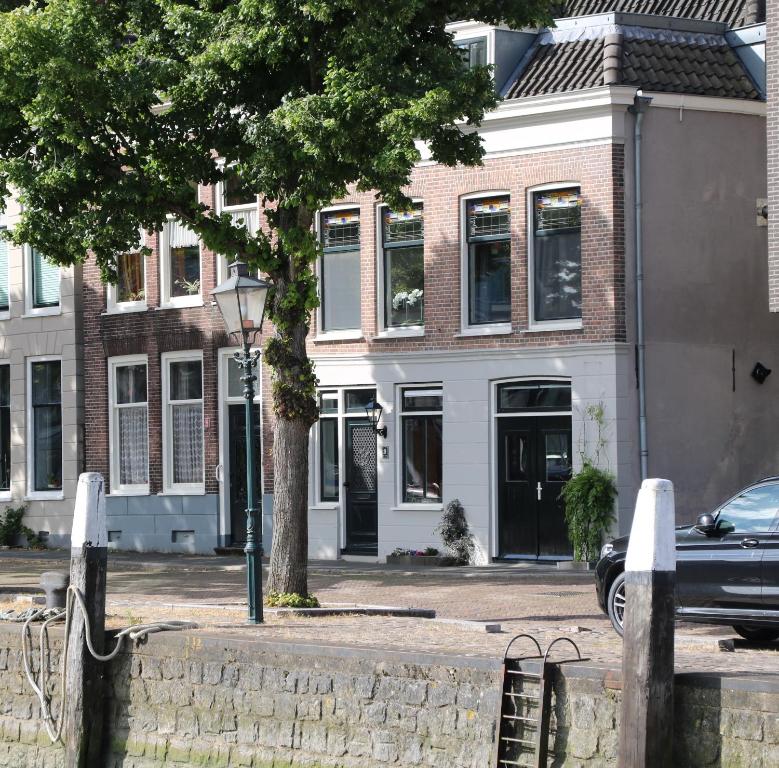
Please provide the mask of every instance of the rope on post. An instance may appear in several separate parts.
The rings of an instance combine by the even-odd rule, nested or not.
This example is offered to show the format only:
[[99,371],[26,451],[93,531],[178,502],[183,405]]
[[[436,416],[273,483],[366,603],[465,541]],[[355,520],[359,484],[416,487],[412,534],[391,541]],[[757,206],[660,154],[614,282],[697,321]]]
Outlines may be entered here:
[[[151,634],[163,631],[174,631],[197,628],[198,624],[188,621],[173,620],[135,624],[121,630],[115,634],[116,646],[107,654],[100,654],[94,648],[88,614],[83,595],[75,586],[71,585],[68,589],[65,609],[31,609],[25,612],[27,618],[13,617],[11,621],[24,621],[22,650],[25,675],[39,702],[47,733],[52,743],[62,742],[62,732],[65,719],[63,715],[56,723],[46,692],[50,655],[48,625],[65,620],[64,640],[60,658],[60,713],[64,713],[63,705],[65,697],[67,674],[67,654],[70,628],[74,615],[74,605],[78,606],[84,621],[86,646],[93,658],[101,662],[111,661],[119,654],[127,637],[136,644]],[[33,650],[31,623],[43,619],[39,633],[40,661],[37,682],[34,675],[32,661]]]

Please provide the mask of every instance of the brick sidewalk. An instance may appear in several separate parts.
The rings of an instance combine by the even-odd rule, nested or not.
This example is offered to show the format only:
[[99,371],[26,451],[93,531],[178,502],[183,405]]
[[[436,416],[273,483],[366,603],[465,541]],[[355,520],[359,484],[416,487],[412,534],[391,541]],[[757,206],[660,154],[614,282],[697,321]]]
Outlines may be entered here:
[[[310,587],[324,605],[372,604],[435,609],[439,618],[501,623],[503,632],[490,635],[457,623],[402,618],[348,617],[286,618],[270,615],[262,628],[244,626],[245,573],[241,559],[112,554],[109,563],[109,610],[116,626],[161,616],[190,617],[207,627],[241,635],[260,633],[269,639],[450,654],[501,657],[510,636],[528,631],[545,644],[558,635],[570,636],[592,660],[611,667],[620,664],[621,643],[597,605],[592,575],[525,566],[501,566],[484,568],[399,570],[352,564],[315,563],[311,565]],[[677,666],[680,670],[721,672],[727,674],[779,674],[779,647],[759,649],[741,643],[733,653],[719,652],[717,639],[735,637],[731,629],[680,624],[677,631]],[[34,587],[41,571],[67,568],[67,554],[0,553],[0,587]]]

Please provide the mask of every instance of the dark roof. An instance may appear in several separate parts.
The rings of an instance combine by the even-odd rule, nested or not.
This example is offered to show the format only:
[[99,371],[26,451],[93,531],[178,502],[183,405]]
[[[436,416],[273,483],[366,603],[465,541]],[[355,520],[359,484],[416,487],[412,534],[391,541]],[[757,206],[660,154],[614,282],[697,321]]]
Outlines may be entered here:
[[508,92],[507,97],[511,98],[577,90],[596,87],[603,85],[603,38],[584,41],[564,42],[538,46],[535,53]]
[[[665,42],[653,39],[620,38],[618,43],[617,68],[607,84],[637,86],[645,90],[757,100],[760,96],[737,56],[721,36],[718,45],[703,45],[685,42]],[[521,72],[506,94],[510,98],[578,90],[607,85],[604,75],[604,38],[597,39],[542,43],[531,49]]]
[[733,28],[765,21],[765,0],[563,0],[554,14],[558,18],[571,17],[618,12],[644,14],[722,22]]
[[672,92],[711,96],[751,99],[758,99],[759,95],[737,56],[727,43],[717,47],[665,43],[654,41],[625,39],[623,43],[622,84],[638,86],[649,91]]

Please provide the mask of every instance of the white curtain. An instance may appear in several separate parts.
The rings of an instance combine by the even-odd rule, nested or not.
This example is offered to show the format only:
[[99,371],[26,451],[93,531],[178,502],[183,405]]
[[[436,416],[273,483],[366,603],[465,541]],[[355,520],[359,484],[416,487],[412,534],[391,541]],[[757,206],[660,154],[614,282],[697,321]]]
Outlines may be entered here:
[[203,482],[203,440],[202,403],[190,404],[172,405],[173,470],[173,483],[179,483],[198,484]]
[[146,405],[118,409],[119,441],[119,462],[120,484],[125,485],[144,485],[148,483],[148,443],[147,410]]

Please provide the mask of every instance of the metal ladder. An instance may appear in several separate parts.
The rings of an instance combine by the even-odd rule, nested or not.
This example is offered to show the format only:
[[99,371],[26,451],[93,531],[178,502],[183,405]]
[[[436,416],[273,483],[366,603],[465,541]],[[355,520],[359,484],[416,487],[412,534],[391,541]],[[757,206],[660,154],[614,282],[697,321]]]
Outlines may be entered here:
[[[547,768],[549,752],[548,748],[551,710],[552,672],[556,665],[577,661],[586,661],[575,642],[568,637],[559,637],[552,641],[543,654],[537,639],[527,634],[520,634],[511,639],[504,652],[502,697],[498,727],[497,768],[509,766],[532,766],[536,768]],[[570,643],[577,653],[577,658],[549,661],[549,653],[555,645],[564,641]],[[509,658],[509,652],[515,641],[526,638],[534,644],[537,654]],[[541,660],[539,666],[540,672],[536,673],[523,670],[522,663],[533,659]]]

